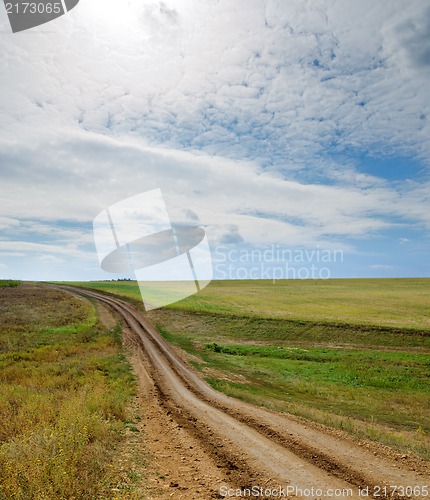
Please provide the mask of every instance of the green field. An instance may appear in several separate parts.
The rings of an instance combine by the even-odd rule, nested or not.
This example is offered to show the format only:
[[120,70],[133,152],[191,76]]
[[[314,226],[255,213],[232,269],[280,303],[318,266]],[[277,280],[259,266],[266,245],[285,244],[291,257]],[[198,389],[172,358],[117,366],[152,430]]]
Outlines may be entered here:
[[[189,353],[191,362],[213,387],[235,397],[266,407],[295,414],[348,432],[360,438],[372,439],[426,459],[430,459],[430,279],[358,279],[353,280],[303,281],[235,281],[213,282],[202,292],[170,306],[147,313],[163,336]],[[81,284],[127,297],[138,305],[140,297],[136,282],[101,282]]]
[[135,381],[122,349],[120,325],[110,331],[99,322],[94,305],[90,302],[42,285],[22,284],[0,289],[0,379],[1,383],[0,404],[0,499],[37,499],[112,498],[111,489],[120,482],[119,469],[115,456],[115,449],[123,439],[127,406],[135,392]]
[[[286,280],[273,283],[267,280],[237,281],[214,281],[199,293],[168,307],[178,310],[237,316],[273,318],[323,323],[356,324],[430,330],[430,279],[340,279],[336,280]],[[78,285],[87,286],[140,301],[140,293],[136,282],[108,282],[95,282],[75,283]]]

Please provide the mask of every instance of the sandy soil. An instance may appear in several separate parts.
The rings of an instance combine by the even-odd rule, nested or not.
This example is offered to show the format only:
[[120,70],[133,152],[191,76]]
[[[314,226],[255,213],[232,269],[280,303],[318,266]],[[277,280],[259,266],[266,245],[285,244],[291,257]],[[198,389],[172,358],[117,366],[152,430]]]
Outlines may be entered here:
[[[398,454],[387,448],[366,442],[357,442],[347,436],[289,415],[274,412],[244,403],[219,393],[208,386],[186,361],[186,354],[168,344],[157,332],[142,313],[126,302],[93,292],[80,289],[79,293],[97,299],[124,321],[125,342],[132,352],[132,362],[138,378],[140,391],[136,404],[143,409],[143,417],[136,440],[142,439],[147,457],[141,492],[143,498],[203,499],[242,496],[266,498],[284,496],[303,498],[363,498],[368,487],[369,497],[375,494],[379,498],[405,498],[410,491],[401,488],[414,487],[413,498],[428,498],[425,487],[430,485],[429,463]],[[107,313],[101,318],[106,322],[110,321]]]

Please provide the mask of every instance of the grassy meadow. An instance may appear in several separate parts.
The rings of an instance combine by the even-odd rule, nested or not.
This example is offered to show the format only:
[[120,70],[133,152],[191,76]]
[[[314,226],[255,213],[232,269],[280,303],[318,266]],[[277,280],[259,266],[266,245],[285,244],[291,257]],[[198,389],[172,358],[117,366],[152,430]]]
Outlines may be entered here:
[[125,410],[135,390],[135,381],[121,346],[121,326],[109,330],[100,323],[93,304],[45,286],[25,283],[15,287],[0,287],[0,499],[30,499],[113,498],[111,491],[119,482],[114,455],[116,447],[122,440],[126,417]]
[[[270,280],[212,281],[209,286],[198,293],[172,305],[168,308],[192,312],[216,314],[232,316],[271,318],[333,324],[354,324],[430,330],[430,279],[338,279],[336,280],[281,280],[274,283]],[[100,282],[83,282],[75,284],[115,294],[140,302],[141,298],[137,283],[133,281],[104,281]]]
[[[358,279],[354,280],[299,281],[215,281],[200,293],[164,308],[147,313],[163,336],[189,353],[190,361],[213,387],[229,395],[265,407],[294,414],[347,432],[361,439],[369,439],[386,444],[400,451],[430,459],[430,279]],[[126,297],[136,304],[140,304],[140,294],[136,282],[100,282],[80,284]]]

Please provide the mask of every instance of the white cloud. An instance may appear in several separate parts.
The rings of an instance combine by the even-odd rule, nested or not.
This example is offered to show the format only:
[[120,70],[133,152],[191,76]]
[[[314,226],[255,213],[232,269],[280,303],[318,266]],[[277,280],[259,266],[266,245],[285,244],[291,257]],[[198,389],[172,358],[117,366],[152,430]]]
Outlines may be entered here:
[[78,257],[82,258],[86,256],[84,253],[79,251],[74,245],[69,245],[65,246],[30,242],[26,241],[0,241],[0,252],[13,253],[18,251],[21,255],[23,251],[28,255],[37,255],[38,258],[46,258],[46,254],[57,254]]
[[[51,23],[52,32],[3,39],[4,61],[13,60],[13,64],[3,68],[2,93],[7,109],[4,125],[11,140],[21,131],[24,115],[26,126],[42,129],[50,123],[50,130],[70,124],[107,135],[134,134],[156,144],[201,150],[227,157],[257,159],[269,165],[274,164],[288,169],[301,162],[310,168],[316,155],[353,148],[372,148],[375,154],[393,153],[416,156],[426,161],[430,159],[429,93],[418,74],[411,78],[409,59],[398,54],[413,52],[425,62],[428,11],[423,1],[322,1],[318,4],[304,1],[268,1],[172,2],[132,2],[121,7],[123,13],[118,12],[117,6],[103,3],[105,16],[95,16],[93,10],[100,4],[83,3],[70,15]],[[120,20],[129,11],[129,30]]]
[[0,216],[0,230],[10,229],[11,228],[16,227],[20,225],[20,221],[14,218],[10,217],[4,217]]
[[45,264],[60,264],[64,263],[64,259],[48,254],[44,254],[46,255],[41,255],[37,257],[37,260],[44,263]]
[[[364,237],[394,225],[389,219],[393,213],[400,217],[412,219],[419,225],[430,224],[424,202],[425,190],[423,186],[409,187],[405,193],[383,183],[336,186],[302,183],[284,178],[274,172],[262,170],[256,163],[239,161],[180,151],[140,146],[137,141],[133,143],[82,132],[71,133],[62,141],[40,142],[37,147],[9,151],[1,162],[10,170],[3,182],[4,194],[0,203],[0,209],[4,216],[21,218],[20,226],[14,230],[15,235],[36,234],[40,237],[55,239],[56,243],[71,241],[84,245],[92,244],[91,228],[89,224],[99,211],[115,202],[135,194],[159,187],[163,190],[173,219],[189,221],[189,213],[197,214],[200,224],[212,226],[215,240],[231,235],[230,226],[238,227],[236,237],[251,243],[261,244],[271,239],[290,244],[313,244],[318,241],[356,237]],[[54,221],[71,221],[79,227],[68,228],[65,223],[52,227]],[[27,169],[26,182],[22,183],[22,169]],[[36,163],[40,168],[31,170],[31,163]],[[51,220],[50,225],[39,220]],[[78,223],[87,223],[81,229]]]

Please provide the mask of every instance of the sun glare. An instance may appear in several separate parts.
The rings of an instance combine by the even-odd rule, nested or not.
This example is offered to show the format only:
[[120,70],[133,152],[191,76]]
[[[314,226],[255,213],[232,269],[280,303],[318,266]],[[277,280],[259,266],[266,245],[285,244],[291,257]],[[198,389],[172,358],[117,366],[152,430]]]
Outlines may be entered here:
[[139,22],[138,15],[136,6],[136,2],[107,1],[103,0],[92,0],[89,2],[82,2],[82,7],[80,11],[80,16],[85,19],[86,24],[94,29],[97,33],[102,32],[109,36],[116,35],[121,36],[127,36],[130,32],[136,30]]
[[191,16],[189,0],[165,1],[161,2],[152,0],[138,0],[120,1],[92,0],[88,2],[80,2],[79,17],[78,22],[85,25],[87,29],[93,31],[95,36],[106,41],[114,41],[120,44],[135,40],[149,38],[158,30],[162,31],[164,26],[174,25],[179,15]]

